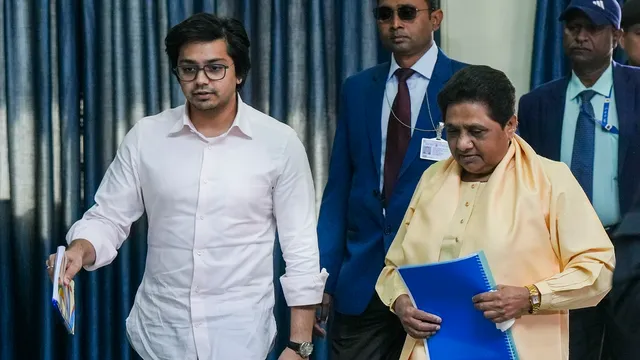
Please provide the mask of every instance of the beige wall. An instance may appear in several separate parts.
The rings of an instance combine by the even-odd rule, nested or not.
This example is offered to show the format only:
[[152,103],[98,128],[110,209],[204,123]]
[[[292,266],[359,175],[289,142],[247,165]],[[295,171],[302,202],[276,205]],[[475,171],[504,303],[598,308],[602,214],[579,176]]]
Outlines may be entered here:
[[447,55],[455,59],[469,63],[488,65],[504,71],[516,87],[517,97],[529,91],[536,0],[441,0],[442,8],[445,14],[441,33],[441,46]]

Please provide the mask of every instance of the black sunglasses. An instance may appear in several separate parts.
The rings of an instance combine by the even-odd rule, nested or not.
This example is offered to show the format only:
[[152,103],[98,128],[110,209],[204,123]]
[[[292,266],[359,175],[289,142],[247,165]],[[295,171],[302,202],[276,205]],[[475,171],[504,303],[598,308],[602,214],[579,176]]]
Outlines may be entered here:
[[415,19],[420,11],[426,11],[434,9],[418,9],[415,7],[408,5],[401,5],[395,10],[390,7],[386,6],[382,6],[374,8],[373,11],[374,18],[379,21],[388,21],[393,18],[394,11],[396,12],[400,20],[405,21],[411,21]]

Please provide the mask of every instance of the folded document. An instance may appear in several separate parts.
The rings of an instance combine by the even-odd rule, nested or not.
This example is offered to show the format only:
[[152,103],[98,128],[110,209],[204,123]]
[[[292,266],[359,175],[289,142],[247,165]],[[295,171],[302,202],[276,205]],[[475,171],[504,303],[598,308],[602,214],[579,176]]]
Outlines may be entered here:
[[56,260],[54,267],[52,293],[52,301],[54,306],[58,311],[69,334],[74,334],[75,326],[75,284],[72,279],[67,287],[63,283],[65,272],[67,266],[64,246],[57,247]]

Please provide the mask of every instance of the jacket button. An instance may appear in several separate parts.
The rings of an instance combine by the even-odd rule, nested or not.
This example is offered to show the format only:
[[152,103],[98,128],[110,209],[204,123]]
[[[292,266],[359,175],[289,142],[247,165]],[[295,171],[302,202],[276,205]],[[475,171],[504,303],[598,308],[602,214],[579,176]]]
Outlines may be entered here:
[[390,226],[387,226],[384,230],[384,234],[386,235],[390,235],[391,234],[391,230]]

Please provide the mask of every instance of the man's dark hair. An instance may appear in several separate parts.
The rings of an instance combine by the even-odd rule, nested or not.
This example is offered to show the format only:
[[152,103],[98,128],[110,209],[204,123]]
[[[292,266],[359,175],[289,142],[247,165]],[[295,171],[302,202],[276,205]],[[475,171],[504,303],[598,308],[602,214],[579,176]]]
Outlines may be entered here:
[[476,103],[484,105],[487,108],[489,117],[500,124],[503,129],[508,121],[515,113],[515,89],[511,82],[503,72],[484,65],[472,65],[466,67],[454,74],[451,78],[445,85],[438,95],[438,104],[441,110],[443,118],[446,118],[446,113],[449,106],[461,103]]
[[640,0],[627,0],[622,7],[621,27],[624,31],[628,31],[631,26],[638,24],[640,24]]
[[[425,1],[427,4],[428,8],[430,11],[434,11],[440,9],[440,0],[425,0]],[[376,4],[379,4],[381,0],[375,0]]]
[[188,18],[170,29],[165,39],[165,50],[169,58],[172,69],[177,66],[180,50],[185,44],[194,43],[209,42],[221,39],[225,40],[227,47],[227,52],[233,61],[237,77],[243,80],[237,87],[237,91],[241,89],[245,81],[251,66],[249,46],[250,48],[250,42],[243,24],[238,20],[231,18],[220,18],[212,14],[206,13],[198,13]]

